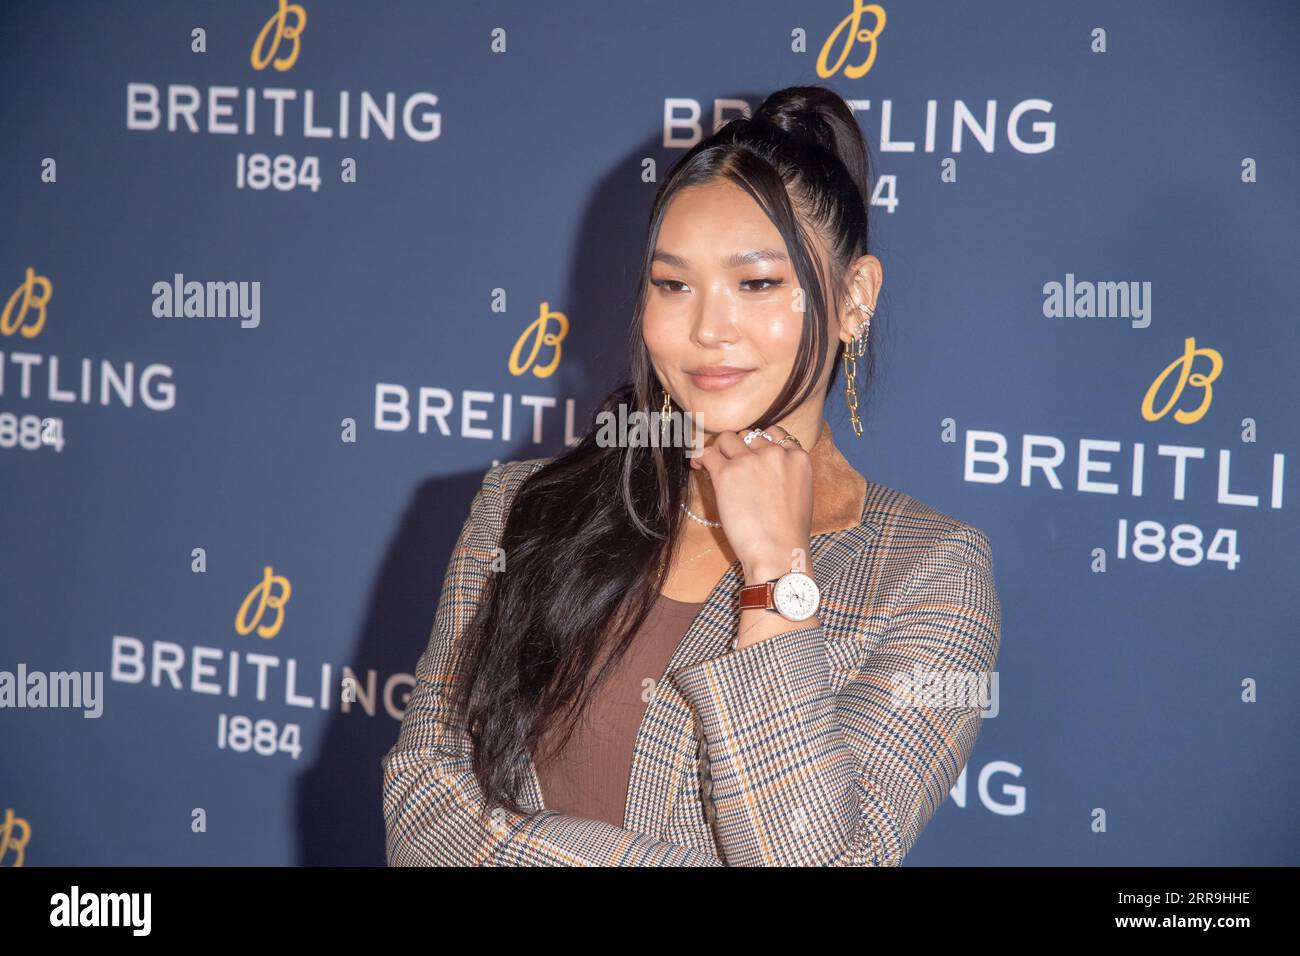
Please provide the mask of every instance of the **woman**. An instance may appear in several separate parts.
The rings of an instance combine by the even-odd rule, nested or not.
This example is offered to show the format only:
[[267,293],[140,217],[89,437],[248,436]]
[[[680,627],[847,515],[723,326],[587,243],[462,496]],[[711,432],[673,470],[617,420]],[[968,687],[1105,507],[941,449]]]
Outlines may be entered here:
[[752,117],[734,120],[687,152],[663,184],[654,204],[630,340],[631,383],[609,396],[600,411],[688,412],[704,433],[703,450],[603,441],[597,425],[561,456],[500,464],[487,472],[451,558],[431,639],[420,661],[397,743],[382,761],[389,864],[498,865],[897,865],[954,784],[980,730],[981,706],[968,698],[936,702],[907,685],[927,675],[978,679],[994,668],[1001,623],[988,540],[982,532],[857,473],[836,448],[823,412],[840,363],[854,434],[861,435],[855,375],[857,357],[873,358],[870,322],[881,287],[881,263],[868,253],[869,162],[861,133],[844,100],[824,87],[794,87],[772,94]]

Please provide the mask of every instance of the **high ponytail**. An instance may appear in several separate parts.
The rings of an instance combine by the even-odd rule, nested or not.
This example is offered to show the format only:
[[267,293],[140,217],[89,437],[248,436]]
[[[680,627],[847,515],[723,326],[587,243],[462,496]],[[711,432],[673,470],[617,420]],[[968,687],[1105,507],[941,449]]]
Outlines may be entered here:
[[770,124],[823,148],[840,160],[859,193],[860,204],[865,211],[870,189],[870,165],[865,142],[852,111],[842,97],[827,88],[818,86],[795,86],[772,93],[753,114],[757,122]]

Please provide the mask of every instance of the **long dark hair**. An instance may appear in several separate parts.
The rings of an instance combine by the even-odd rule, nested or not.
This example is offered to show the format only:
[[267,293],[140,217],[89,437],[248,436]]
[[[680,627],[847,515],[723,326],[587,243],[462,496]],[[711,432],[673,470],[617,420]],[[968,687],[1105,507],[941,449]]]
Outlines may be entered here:
[[[640,332],[653,255],[666,207],[679,190],[725,178],[747,190],[781,232],[806,299],[800,349],[789,381],[755,425],[772,423],[791,413],[812,394],[822,373],[848,265],[868,251],[869,157],[864,139],[850,108],[838,94],[822,86],[796,86],[771,94],[751,117],[734,119],[685,153],[659,189],[652,208],[628,343],[630,380],[605,397],[582,440],[535,471],[513,498],[500,545],[506,557],[506,571],[491,575],[482,600],[460,644],[463,665],[454,706],[474,742],[473,767],[488,806],[506,806],[519,813],[526,760],[555,721],[567,720],[560,746],[568,740],[596,685],[612,671],[655,601],[658,589],[657,568],[676,540],[690,469],[684,453],[661,447],[606,447],[596,441],[600,412],[658,412],[663,391]],[[831,276],[821,275],[815,250],[802,237],[800,220],[819,230],[830,252]],[[863,361],[870,382],[874,371],[876,320]],[[602,654],[607,655],[597,675],[591,673]]]

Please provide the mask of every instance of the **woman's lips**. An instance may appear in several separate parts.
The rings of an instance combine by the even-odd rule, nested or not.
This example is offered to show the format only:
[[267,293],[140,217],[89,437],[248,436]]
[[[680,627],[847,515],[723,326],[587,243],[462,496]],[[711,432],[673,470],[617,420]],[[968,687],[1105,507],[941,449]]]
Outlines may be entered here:
[[690,373],[690,377],[693,383],[697,388],[708,391],[725,389],[731,387],[754,370],[733,370],[727,371]]

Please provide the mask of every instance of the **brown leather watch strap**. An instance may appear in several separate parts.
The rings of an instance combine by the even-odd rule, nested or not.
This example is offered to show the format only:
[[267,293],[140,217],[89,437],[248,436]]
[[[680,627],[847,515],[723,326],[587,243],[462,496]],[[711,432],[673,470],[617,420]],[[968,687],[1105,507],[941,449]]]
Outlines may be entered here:
[[775,580],[746,586],[740,588],[740,610],[752,609],[774,610],[773,595]]

